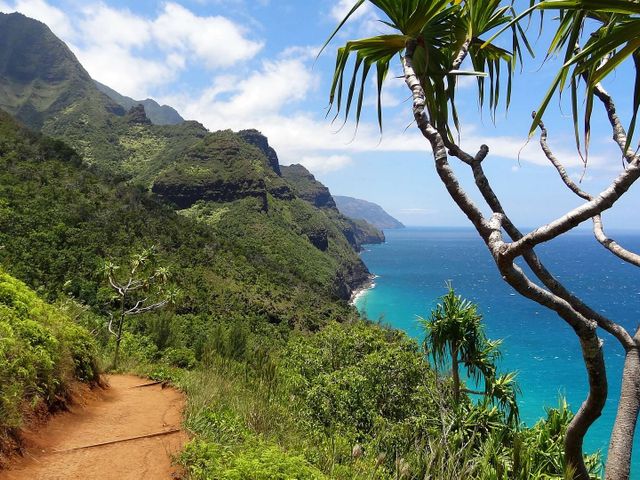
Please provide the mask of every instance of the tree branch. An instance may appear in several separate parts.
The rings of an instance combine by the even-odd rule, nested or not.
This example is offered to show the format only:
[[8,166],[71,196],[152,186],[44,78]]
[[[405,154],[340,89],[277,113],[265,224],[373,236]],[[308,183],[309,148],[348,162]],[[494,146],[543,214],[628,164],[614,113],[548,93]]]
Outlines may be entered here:
[[[593,227],[595,238],[606,248],[621,259],[636,266],[640,266],[640,255],[625,249],[605,234],[601,214],[593,216]],[[588,201],[592,201],[593,197],[578,187],[569,176],[561,163],[554,155],[547,143],[547,130],[541,121],[539,125],[541,130],[540,144],[544,153],[554,166],[567,187],[580,197]]]
[[445,186],[454,200],[484,238],[488,239],[491,232],[490,226],[480,211],[466,194],[458,182],[448,162],[446,149],[443,138],[429,122],[425,113],[425,96],[423,88],[415,72],[412,57],[416,47],[416,40],[410,40],[407,44],[405,55],[402,59],[405,81],[412,93],[413,103],[413,114],[420,130],[431,144],[436,162],[438,172]]
[[[578,312],[585,317],[596,321],[600,327],[615,337],[627,349],[632,347],[633,342],[628,332],[622,327],[594,310],[573,294],[553,276],[538,257],[533,249],[529,249],[523,252],[523,258],[534,274],[553,294],[566,301]],[[501,215],[500,225],[514,242],[520,239],[524,236],[510,219],[501,204],[482,168],[482,161],[488,154],[489,150],[487,146],[483,144],[472,165],[472,170],[476,186],[493,212]]]
[[610,186],[590,201],[574,209],[563,216],[531,232],[509,246],[504,253],[505,257],[515,258],[528,249],[554,238],[570,230],[584,221],[593,217],[612,207],[615,203],[633,184],[640,176],[640,158],[634,158],[626,170],[619,175]]
[[134,307],[126,312],[125,311],[125,315],[136,315],[144,313],[161,308],[168,304],[168,300],[164,300],[145,307],[138,306],[145,301],[138,302],[135,307]]
[[[548,132],[543,122],[539,121],[539,127],[541,131],[540,142],[541,147],[545,155],[556,169],[566,186],[578,196],[588,201],[593,200],[593,197],[589,194],[585,192],[571,179],[563,165],[554,155],[547,142]],[[533,114],[535,118],[535,111]]]
[[608,118],[611,125],[613,133],[612,138],[618,145],[626,161],[630,163],[633,161],[635,156],[633,152],[629,150],[625,151],[627,140],[627,134],[617,114],[615,104],[612,98],[599,82],[594,89],[594,94],[603,104],[607,113]]
[[108,331],[117,338],[118,336],[116,332],[114,330],[113,332],[112,326],[114,319],[114,318],[111,312],[109,312],[110,319],[108,325]]
[[[519,267],[514,264],[515,256],[504,254],[516,244],[524,251],[531,250],[530,240],[523,241],[524,237],[507,247],[501,237],[501,231],[506,215],[496,211],[488,223],[480,211],[463,190],[449,164],[443,136],[428,122],[424,113],[424,92],[412,64],[412,57],[415,47],[415,42],[408,42],[403,63],[406,83],[412,92],[414,103],[413,113],[421,133],[430,142],[434,155],[437,172],[452,198],[472,222],[490,250],[504,279],[523,296],[551,309],[572,326],[580,340],[582,352],[589,379],[589,395],[569,425],[565,442],[567,462],[577,468],[577,478],[589,478],[582,454],[583,439],[588,429],[600,415],[607,396],[607,381],[601,342],[596,335],[597,323],[586,318],[578,312],[566,301],[543,289],[529,280]],[[621,195],[640,174],[640,167],[636,164],[634,170],[624,172],[631,178],[626,178],[627,183],[623,182],[614,183],[615,191],[600,199],[598,206],[605,205],[616,194]],[[479,167],[488,150],[482,148],[477,157],[479,161],[474,163]],[[569,223],[574,218],[569,216]]]
[[471,39],[467,39],[462,45],[456,57],[452,63],[451,70],[458,70],[466,57],[468,53],[471,43]]

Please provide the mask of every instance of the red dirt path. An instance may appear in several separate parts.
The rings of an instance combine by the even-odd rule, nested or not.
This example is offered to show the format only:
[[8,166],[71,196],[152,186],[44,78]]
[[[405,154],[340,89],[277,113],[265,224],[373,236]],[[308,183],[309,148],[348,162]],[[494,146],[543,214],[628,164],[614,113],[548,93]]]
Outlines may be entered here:
[[131,388],[150,382],[137,376],[106,376],[110,388],[93,393],[84,406],[74,405],[69,412],[54,416],[46,426],[36,432],[25,434],[27,449],[23,458],[16,461],[6,470],[0,472],[0,480],[159,480],[177,478],[177,469],[172,466],[172,456],[180,451],[187,439],[184,431],[69,451],[70,449],[180,429],[184,404],[184,396],[174,389],[156,385],[139,388]]

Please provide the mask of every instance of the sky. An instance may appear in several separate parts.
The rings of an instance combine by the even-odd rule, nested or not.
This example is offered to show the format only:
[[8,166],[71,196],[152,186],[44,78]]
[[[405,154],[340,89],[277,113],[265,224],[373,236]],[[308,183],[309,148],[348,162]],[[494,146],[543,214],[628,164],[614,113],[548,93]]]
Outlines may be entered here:
[[[380,134],[375,117],[375,88],[365,98],[366,110],[357,132],[352,122],[333,121],[328,112],[328,96],[337,48],[347,40],[386,33],[380,14],[371,6],[361,10],[318,58],[319,49],[356,0],[175,0],[171,1],[71,0],[0,0],[0,12],[20,11],[47,24],[55,34],[65,41],[93,78],[134,99],[152,98],[177,109],[183,117],[201,122],[210,130],[255,128],[266,134],[283,164],[302,163],[336,195],[348,195],[376,202],[407,225],[442,226],[469,226],[469,222],[454,205],[436,175],[429,147],[412,122],[409,92],[400,77],[400,64],[396,58],[384,88],[384,130]],[[485,142],[492,152],[483,165],[511,218],[525,230],[553,220],[581,202],[566,189],[542,153],[535,138],[527,142],[531,111],[537,108],[560,62],[556,59],[543,60],[548,37],[532,35],[537,58],[528,58],[514,80],[514,97],[509,111],[500,110],[494,122],[486,111],[479,111],[474,80],[461,82],[457,95],[462,123],[462,146],[473,153]],[[589,165],[585,173],[576,152],[568,96],[553,101],[545,118],[552,147],[576,180],[582,178],[582,187],[593,194],[603,190],[623,169],[620,154],[612,143],[602,107],[595,106]],[[638,229],[636,207],[640,193],[632,191],[604,218],[607,229]],[[631,71],[622,68],[604,85],[615,96],[622,119],[629,120]],[[473,183],[468,169],[452,161],[465,186],[473,192]]]

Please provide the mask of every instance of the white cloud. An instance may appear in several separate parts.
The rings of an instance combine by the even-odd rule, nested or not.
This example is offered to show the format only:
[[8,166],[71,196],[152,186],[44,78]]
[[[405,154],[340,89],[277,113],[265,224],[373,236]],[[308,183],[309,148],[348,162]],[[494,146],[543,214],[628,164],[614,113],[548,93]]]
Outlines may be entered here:
[[89,4],[82,11],[83,18],[79,21],[79,26],[82,37],[86,39],[91,43],[96,45],[107,46],[119,45],[125,47],[129,46],[142,47],[151,40],[151,32],[150,23],[145,19],[137,16],[126,9],[118,10],[102,4],[93,5]]
[[94,45],[87,48],[73,48],[80,61],[93,78],[123,94],[139,99],[147,98],[150,88],[166,84],[174,80],[177,74],[177,70],[171,66],[171,61],[164,62],[147,59],[134,55],[129,49],[112,43],[111,45]]
[[351,157],[344,155],[331,155],[329,156],[303,156],[299,163],[300,163],[313,173],[323,174],[332,171],[339,170],[352,163]]
[[254,57],[264,46],[263,42],[252,41],[245,37],[245,31],[241,26],[222,16],[198,17],[182,6],[175,3],[166,3],[162,12],[152,24],[154,39],[166,48],[191,53],[204,62],[209,68],[228,67],[237,63]]
[[[315,88],[317,81],[309,67],[300,59],[285,58],[272,61],[264,61],[258,69],[241,78],[230,75],[222,75],[215,78],[212,86],[197,96],[183,96],[164,98],[163,102],[176,104],[187,117],[199,120],[212,130],[229,128],[238,129],[254,127],[261,128],[263,124],[272,125],[284,106],[300,101],[306,98],[309,91]],[[274,123],[281,123],[279,117]]]

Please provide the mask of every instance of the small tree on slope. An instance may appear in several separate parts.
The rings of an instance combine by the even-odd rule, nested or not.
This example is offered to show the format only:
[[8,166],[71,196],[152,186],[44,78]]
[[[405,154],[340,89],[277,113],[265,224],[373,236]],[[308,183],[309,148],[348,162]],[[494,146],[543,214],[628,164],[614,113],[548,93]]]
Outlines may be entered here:
[[[517,423],[519,418],[516,397],[515,373],[508,373],[497,377],[497,362],[500,357],[499,349],[501,341],[488,339],[485,334],[482,319],[476,305],[456,294],[453,288],[449,285],[447,294],[442,297],[428,319],[419,319],[425,329],[424,350],[432,356],[436,365],[441,366],[450,360],[453,385],[453,396],[456,407],[460,405],[461,393],[481,395],[486,403],[496,403],[507,412],[507,418],[510,423]],[[460,367],[465,368],[469,377],[477,382],[482,381],[485,391],[476,391],[466,388],[460,378]]]
[[[542,150],[567,187],[584,201],[580,206],[551,222],[523,234],[511,220],[484,171],[483,162],[489,157],[489,146],[481,145],[476,154],[464,151],[451,133],[459,127],[455,95],[457,78],[463,74],[477,75],[480,104],[487,104],[495,114],[500,98],[510,101],[512,75],[523,46],[531,50],[515,15],[511,2],[490,0],[354,0],[354,6],[329,40],[364,3],[371,3],[385,15],[385,24],[395,31],[391,34],[347,42],[338,52],[330,99],[331,105],[360,117],[368,74],[375,69],[378,83],[378,122],[382,123],[381,89],[392,59],[399,57],[405,82],[411,93],[413,117],[420,133],[431,147],[437,173],[451,198],[472,223],[489,250],[502,277],[521,295],[555,312],[573,329],[579,340],[588,377],[589,393],[567,429],[565,440],[565,461],[574,478],[584,480],[588,478],[582,452],[583,440],[589,428],[601,414],[609,392],[599,330],[605,331],[618,341],[626,351],[621,397],[607,455],[606,479],[628,480],[635,427],[640,409],[640,331],[630,333],[619,323],[596,311],[567,289],[547,268],[535,253],[535,247],[558,237],[586,221],[592,221],[595,237],[610,252],[629,264],[640,266],[640,255],[627,250],[605,235],[601,214],[615,205],[640,177],[640,154],[629,149],[640,102],[640,3],[636,0],[548,0],[533,4],[527,15],[536,10],[552,9],[558,11],[557,30],[553,32],[549,53],[562,53],[565,61],[534,118],[530,133],[541,130],[540,143]],[[614,142],[619,147],[625,166],[615,180],[597,195],[587,193],[574,183],[547,143],[547,131],[540,120],[554,92],[569,88],[579,153],[578,111],[579,95],[584,95],[585,111],[584,147],[588,147],[590,119],[594,101],[604,106]],[[617,114],[614,101],[599,82],[623,62],[631,62],[636,75],[631,122],[626,130]],[[476,188],[492,213],[488,218],[466,192],[449,162],[452,157],[471,168]],[[512,37],[512,52],[495,45],[489,33],[508,30]],[[460,72],[461,65],[468,59],[473,66],[473,72]],[[521,257],[530,269],[527,273],[515,263]],[[346,72],[352,65],[353,73],[350,79]]]
[[116,369],[118,365],[120,345],[123,335],[123,328],[127,317],[141,314],[160,309],[175,301],[175,290],[167,289],[168,273],[166,268],[153,268],[153,257],[154,251],[152,247],[133,256],[124,274],[119,274],[120,267],[109,261],[105,262],[104,269],[109,285],[116,293],[117,312],[109,314],[108,330],[115,338],[115,349],[112,368]]

